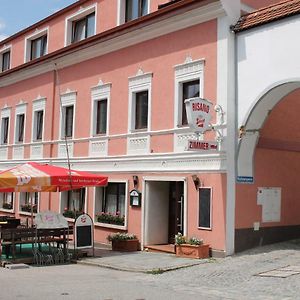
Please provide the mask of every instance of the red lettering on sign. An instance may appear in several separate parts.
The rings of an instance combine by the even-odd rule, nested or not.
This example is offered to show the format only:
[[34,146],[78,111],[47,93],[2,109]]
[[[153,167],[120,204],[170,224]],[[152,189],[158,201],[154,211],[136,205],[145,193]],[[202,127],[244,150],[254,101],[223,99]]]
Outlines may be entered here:
[[202,111],[206,113],[209,113],[209,106],[203,103],[193,103],[192,106],[192,110],[195,111]]

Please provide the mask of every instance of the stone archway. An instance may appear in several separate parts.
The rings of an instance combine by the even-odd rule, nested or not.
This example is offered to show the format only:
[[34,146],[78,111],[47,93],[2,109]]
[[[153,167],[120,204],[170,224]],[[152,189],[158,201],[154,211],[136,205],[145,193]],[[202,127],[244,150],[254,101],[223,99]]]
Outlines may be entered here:
[[283,82],[275,85],[267,89],[258,97],[258,99],[250,109],[248,114],[246,115],[244,123],[239,125],[240,135],[238,144],[237,165],[237,172],[238,182],[253,182],[254,168],[254,153],[259,140],[260,132],[271,112],[274,107],[287,95],[298,88],[300,88],[300,78],[299,80]]
[[[248,160],[251,171],[250,175],[254,177],[252,184],[236,184],[236,207],[235,250],[239,251],[256,246],[300,237],[300,192],[299,188],[300,176],[300,133],[299,129],[300,125],[300,81],[279,85],[269,90],[253,108],[246,123],[243,135],[239,142],[244,148],[240,146],[239,150],[248,151]],[[259,195],[261,190],[269,191],[276,190],[280,193],[278,200],[276,211],[271,209],[277,216],[266,217],[266,213],[272,204],[273,198],[261,201]]]

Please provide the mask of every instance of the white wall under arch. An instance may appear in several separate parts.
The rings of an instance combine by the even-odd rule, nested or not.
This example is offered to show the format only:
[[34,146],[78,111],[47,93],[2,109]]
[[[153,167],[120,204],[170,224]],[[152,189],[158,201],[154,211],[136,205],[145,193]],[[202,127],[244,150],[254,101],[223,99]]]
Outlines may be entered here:
[[253,157],[259,134],[259,130],[263,125],[270,111],[282,98],[300,86],[300,61],[299,59],[300,47],[297,37],[300,30],[300,16],[295,16],[257,27],[237,34],[237,124],[238,128],[244,125],[246,132],[241,139],[240,138],[237,159],[237,176],[253,177]]

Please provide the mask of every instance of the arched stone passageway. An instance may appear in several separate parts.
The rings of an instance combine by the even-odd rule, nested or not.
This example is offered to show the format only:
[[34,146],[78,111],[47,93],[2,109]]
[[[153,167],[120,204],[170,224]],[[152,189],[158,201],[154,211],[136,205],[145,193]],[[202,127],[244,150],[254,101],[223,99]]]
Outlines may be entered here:
[[245,125],[245,131],[240,142],[245,145],[239,148],[240,153],[248,150],[248,163],[251,159],[252,174],[254,179],[252,184],[236,184],[236,210],[235,251],[239,251],[256,246],[300,237],[300,192],[299,186],[300,168],[300,82],[290,82],[278,86],[267,92],[253,108]]

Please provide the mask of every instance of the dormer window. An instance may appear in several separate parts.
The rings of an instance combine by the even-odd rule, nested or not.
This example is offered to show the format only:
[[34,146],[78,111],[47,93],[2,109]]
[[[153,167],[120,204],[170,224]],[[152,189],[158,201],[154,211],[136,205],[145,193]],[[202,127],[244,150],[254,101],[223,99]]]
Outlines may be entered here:
[[65,19],[66,24],[65,45],[66,46],[71,44],[85,39],[96,34],[96,5],[94,5],[84,8],[81,7],[76,13],[70,16]]
[[25,62],[29,62],[30,61],[41,57],[47,54],[48,52],[48,28],[46,28],[42,30],[37,30],[31,35],[25,38]]
[[95,34],[95,13],[92,13],[81,19],[73,22],[72,35],[72,43],[85,39]]
[[1,50],[0,51],[0,72],[3,72],[10,69],[11,67],[11,46],[7,46],[9,47],[5,47]]
[[148,12],[148,0],[126,0],[126,4],[125,21],[126,22],[136,19],[147,14]]
[[2,66],[1,71],[3,72],[9,69],[10,69],[10,51],[8,51],[2,54]]
[[47,44],[47,35],[44,35],[40,37],[31,41],[31,51],[30,60],[32,60],[40,57],[45,55],[46,54]]

